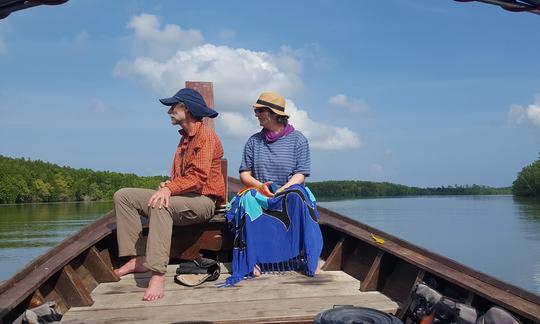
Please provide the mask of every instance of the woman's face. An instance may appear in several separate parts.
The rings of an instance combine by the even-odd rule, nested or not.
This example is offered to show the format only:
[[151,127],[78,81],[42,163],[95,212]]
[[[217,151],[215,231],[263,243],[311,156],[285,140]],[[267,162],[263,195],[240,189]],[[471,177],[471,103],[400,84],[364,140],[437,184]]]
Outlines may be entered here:
[[277,123],[277,119],[275,115],[271,113],[269,109],[265,108],[256,108],[254,109],[255,115],[259,121],[260,126],[261,126],[268,129],[269,126],[274,124]]

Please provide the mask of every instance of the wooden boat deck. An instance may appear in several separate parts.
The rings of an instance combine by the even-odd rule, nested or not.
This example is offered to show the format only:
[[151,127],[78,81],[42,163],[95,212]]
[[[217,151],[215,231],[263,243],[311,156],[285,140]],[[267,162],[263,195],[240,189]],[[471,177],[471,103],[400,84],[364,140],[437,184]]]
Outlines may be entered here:
[[114,323],[118,322],[177,323],[199,322],[240,323],[255,321],[259,323],[280,321],[285,322],[310,321],[320,311],[331,308],[335,305],[353,305],[374,308],[393,314],[398,310],[398,304],[378,291],[363,292],[359,291],[360,281],[341,271],[324,271],[314,279],[295,272],[289,272],[282,274],[264,274],[259,278],[243,281],[232,287],[217,288],[216,284],[223,283],[228,276],[228,272],[224,266],[221,277],[216,282],[207,282],[197,287],[186,287],[173,282],[176,265],[169,265],[164,298],[158,301],[150,302],[142,301],[143,292],[148,283],[149,274],[127,275],[117,282],[103,283],[94,289],[91,295],[95,303],[89,307],[73,307],[63,316],[62,323]]

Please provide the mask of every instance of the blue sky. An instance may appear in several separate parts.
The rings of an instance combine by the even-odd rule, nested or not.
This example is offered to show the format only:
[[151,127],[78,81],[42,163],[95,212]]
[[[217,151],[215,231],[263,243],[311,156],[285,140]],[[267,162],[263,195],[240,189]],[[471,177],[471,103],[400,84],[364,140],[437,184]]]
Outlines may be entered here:
[[260,3],[241,1],[117,1],[77,0],[58,6],[41,6],[14,13],[0,22],[0,154],[48,161],[62,165],[149,175],[167,174],[179,136],[157,99],[172,95],[188,80],[214,82],[216,109],[221,113],[216,122],[229,162],[229,175],[236,175],[243,144],[258,127],[250,106],[261,91],[278,91],[287,98],[292,124],[309,138],[312,149],[312,181],[334,179],[384,181],[419,186],[434,186],[472,183],[508,187],[522,167],[537,159],[540,148],[540,43],[536,32],[540,25],[540,16],[524,13],[510,13],[490,5],[443,0],[335,1],[276,1]]

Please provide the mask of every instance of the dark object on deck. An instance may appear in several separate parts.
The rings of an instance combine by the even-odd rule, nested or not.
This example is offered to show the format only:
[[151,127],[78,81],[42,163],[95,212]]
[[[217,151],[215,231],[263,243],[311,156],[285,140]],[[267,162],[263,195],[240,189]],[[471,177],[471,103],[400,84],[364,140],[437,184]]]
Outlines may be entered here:
[[62,315],[57,312],[55,302],[48,302],[41,305],[31,309],[27,310],[18,318],[12,323],[14,324],[37,323],[60,323]]
[[8,16],[13,12],[16,11],[29,8],[40,5],[56,5],[63,4],[69,0],[30,0],[32,1],[26,0],[0,0],[0,19],[6,18]]
[[418,285],[412,295],[412,301],[410,305],[410,312],[408,318],[410,320],[413,322],[419,322],[425,317],[431,314],[436,306],[442,298],[442,294],[438,292],[430,287],[424,284],[418,284]]
[[181,261],[176,271],[175,282],[190,287],[197,286],[207,281],[214,281],[219,278],[221,271],[220,266],[216,260],[200,257],[198,259],[194,260]]
[[510,313],[503,309],[495,306],[493,306],[482,316],[477,320],[476,324],[519,324],[521,323],[510,314]]
[[323,311],[316,316],[313,323],[320,324],[366,324],[370,323],[385,324],[402,324],[402,321],[393,316],[375,309],[361,307],[346,306],[342,307],[338,307],[328,310]]
[[481,2],[494,5],[500,6],[502,9],[513,12],[528,12],[536,14],[540,14],[540,0],[454,0],[460,2]]

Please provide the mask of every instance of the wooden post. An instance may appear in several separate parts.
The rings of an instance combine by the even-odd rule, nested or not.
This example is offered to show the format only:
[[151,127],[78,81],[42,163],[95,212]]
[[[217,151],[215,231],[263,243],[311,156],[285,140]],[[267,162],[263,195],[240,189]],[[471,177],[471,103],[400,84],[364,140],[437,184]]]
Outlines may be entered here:
[[[214,109],[213,82],[193,81],[185,81],[185,87],[198,91],[202,96],[206,104],[209,108]],[[203,123],[212,127],[214,127],[213,119],[204,117],[203,119]]]

